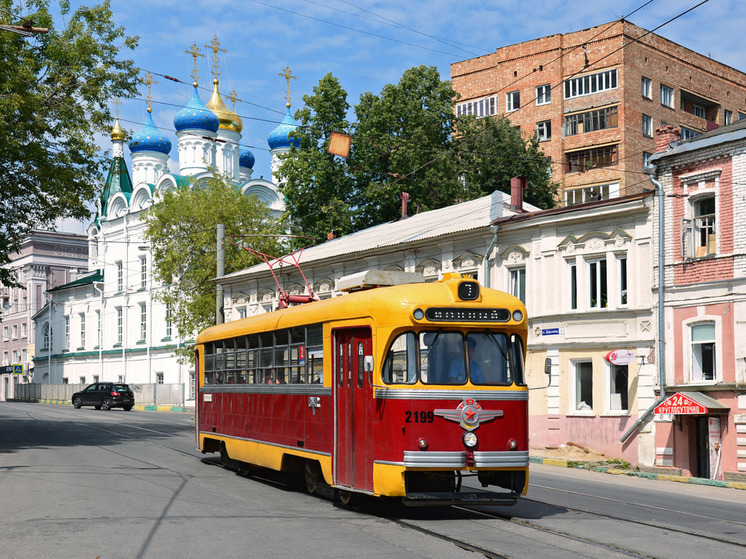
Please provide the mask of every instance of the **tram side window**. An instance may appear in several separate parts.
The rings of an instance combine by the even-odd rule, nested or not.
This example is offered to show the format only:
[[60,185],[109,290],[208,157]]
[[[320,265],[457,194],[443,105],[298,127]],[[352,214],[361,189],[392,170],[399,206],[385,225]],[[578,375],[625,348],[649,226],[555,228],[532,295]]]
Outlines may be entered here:
[[384,363],[383,374],[383,381],[390,384],[399,383],[406,383],[408,384],[416,382],[417,376],[417,340],[415,334],[411,332],[407,332],[397,337],[392,344],[388,352]]
[[307,354],[308,382],[314,384],[319,384],[323,383],[323,349],[320,347],[316,348],[308,348]]
[[516,385],[525,385],[524,368],[524,352],[522,338],[514,333],[511,337],[511,345],[513,356],[512,360],[513,364],[514,377]]

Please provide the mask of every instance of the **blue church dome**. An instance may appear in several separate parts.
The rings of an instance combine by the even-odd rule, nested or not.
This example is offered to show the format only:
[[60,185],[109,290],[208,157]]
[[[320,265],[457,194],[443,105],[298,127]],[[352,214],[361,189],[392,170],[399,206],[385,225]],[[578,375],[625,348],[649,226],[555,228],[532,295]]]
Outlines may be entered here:
[[240,151],[239,166],[242,167],[252,169],[255,163],[255,157],[251,151],[246,149]]
[[193,129],[206,130],[212,132],[217,132],[220,123],[217,115],[206,107],[199,97],[195,84],[192,96],[188,104],[182,110],[178,112],[174,118],[174,125],[177,132],[189,129]]
[[154,151],[167,154],[171,151],[171,143],[169,139],[159,131],[153,121],[150,109],[148,111],[145,125],[134,135],[129,143],[130,152],[133,153],[143,151]]
[[281,124],[276,127],[268,136],[268,142],[270,149],[285,148],[290,148],[293,144],[297,149],[300,145],[300,139],[296,137],[290,137],[290,132],[296,129],[297,126],[290,112],[290,107],[287,107],[287,113]]

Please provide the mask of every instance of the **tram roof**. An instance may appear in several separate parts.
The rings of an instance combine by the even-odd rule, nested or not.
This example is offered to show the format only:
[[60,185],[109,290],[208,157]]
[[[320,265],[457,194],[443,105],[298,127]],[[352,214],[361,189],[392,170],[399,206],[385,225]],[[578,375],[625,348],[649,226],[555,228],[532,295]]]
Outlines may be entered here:
[[[300,263],[321,261],[351,254],[360,253],[385,247],[393,247],[440,237],[451,234],[489,227],[495,220],[509,216],[515,213],[508,209],[511,196],[498,190],[489,195],[469,201],[439,209],[424,212],[355,232],[305,249],[300,256]],[[268,272],[267,264],[260,264],[222,276],[223,280],[237,279],[261,272]],[[524,208],[529,211],[539,210],[524,202]]]

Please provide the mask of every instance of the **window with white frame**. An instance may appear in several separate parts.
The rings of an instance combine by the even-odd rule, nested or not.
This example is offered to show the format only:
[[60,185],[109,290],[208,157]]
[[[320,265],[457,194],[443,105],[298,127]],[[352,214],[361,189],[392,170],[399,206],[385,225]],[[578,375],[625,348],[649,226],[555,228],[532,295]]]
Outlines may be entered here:
[[124,286],[123,264],[122,261],[116,261],[115,264],[116,265],[117,291],[119,293],[123,292]]
[[602,200],[619,197],[619,183],[609,183],[565,190],[566,205],[569,206],[596,200]]
[[520,299],[525,305],[526,301],[526,271],[525,267],[519,267],[510,269],[510,294]]
[[551,84],[544,84],[536,87],[536,105],[543,105],[551,103]]
[[117,334],[117,344],[120,345],[123,343],[123,311],[122,307],[116,307]]
[[643,151],[642,154],[642,163],[643,169],[644,169],[650,165],[650,159],[652,155],[652,153]]
[[480,117],[493,116],[497,114],[497,96],[490,96],[490,97],[462,102],[456,105],[456,115],[459,116],[472,115]]
[[702,132],[683,126],[680,127],[681,135],[681,140],[687,140],[695,138],[701,135]]
[[80,335],[80,347],[85,349],[86,343],[86,317],[85,313],[80,313],[79,315],[80,331],[79,329]]
[[21,325],[21,338],[27,338],[28,336],[28,332],[27,323],[25,322],[24,321]]
[[576,263],[573,262],[569,264],[570,286],[570,308],[574,310],[578,310],[578,280],[577,267]]
[[139,303],[140,313],[140,341],[145,341],[147,336],[147,307],[145,303]]
[[653,137],[653,120],[651,116],[643,114],[642,117],[642,132],[644,136],[649,137]]
[[565,116],[564,133],[567,136],[572,136],[607,129],[618,127],[618,105],[576,113]]
[[691,355],[691,382],[708,381],[713,381],[717,379],[716,355],[716,330],[714,321],[690,324]]
[[607,265],[606,258],[588,261],[589,300],[589,308],[598,309],[608,307]]
[[574,409],[578,411],[593,411],[593,367],[591,361],[577,361],[573,362],[575,374],[575,396]]
[[547,121],[536,122],[536,133],[538,141],[547,141],[551,140],[551,120],[545,120]]
[[3,364],[5,365],[9,365],[10,363],[10,355],[9,351],[3,351]]
[[704,108],[698,105],[694,104],[692,106],[692,113],[693,115],[698,117],[704,119],[706,114]]
[[660,104],[670,108],[674,108],[674,92],[673,88],[661,84],[660,89]]
[[242,319],[247,317],[247,307],[245,305],[238,307],[238,311],[239,319]]
[[7,326],[3,326],[3,340],[5,341],[9,341],[10,337],[9,331],[9,327],[6,325]]
[[50,349],[51,333],[50,326],[49,322],[45,322],[42,329],[43,337],[42,341],[43,347],[42,349]]
[[145,254],[140,257],[140,289],[145,290],[147,287],[147,260]]
[[716,232],[716,214],[715,195],[713,194],[702,197],[702,196],[692,199],[691,203],[693,219],[692,220],[692,241],[693,253],[690,257],[701,257],[716,254],[717,237]]
[[66,315],[64,318],[64,344],[63,349],[69,349],[70,345],[70,315]]
[[652,99],[652,80],[649,78],[643,76],[641,80],[642,84],[642,97],[649,99]]
[[18,324],[13,324],[11,330],[12,334],[12,339],[14,340],[18,339]]
[[724,110],[724,124],[727,125],[731,124],[733,119],[733,115],[732,111],[728,110]]
[[587,75],[571,78],[564,81],[564,98],[568,99],[617,88],[617,69],[611,69]]
[[520,91],[513,91],[506,93],[506,112],[511,112],[520,109]]
[[165,317],[166,325],[166,337],[169,338],[172,336],[172,308],[171,303],[166,303]]
[[618,264],[619,292],[619,306],[627,306],[628,302],[628,285],[627,262],[627,255],[621,255],[617,257]]
[[609,412],[620,412],[628,410],[628,391],[629,387],[628,372],[628,365],[620,365],[610,364],[609,371]]

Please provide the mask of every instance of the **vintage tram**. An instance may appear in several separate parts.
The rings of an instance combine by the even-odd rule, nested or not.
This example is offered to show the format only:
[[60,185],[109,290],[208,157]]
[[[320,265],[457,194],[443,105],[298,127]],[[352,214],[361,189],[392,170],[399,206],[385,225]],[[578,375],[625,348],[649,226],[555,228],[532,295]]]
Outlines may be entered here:
[[[482,287],[477,281],[459,274],[446,274],[442,280],[430,283],[412,282],[414,274],[376,272],[352,276],[345,295],[270,312],[208,328],[196,339],[196,438],[199,451],[220,453],[223,463],[304,473],[307,488],[311,494],[329,486],[346,503],[356,494],[402,498],[407,505],[470,503],[512,504],[525,492],[528,484],[528,392],[524,372],[527,326],[525,308],[519,299],[499,291]],[[391,285],[365,289],[370,283]]]

